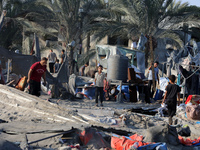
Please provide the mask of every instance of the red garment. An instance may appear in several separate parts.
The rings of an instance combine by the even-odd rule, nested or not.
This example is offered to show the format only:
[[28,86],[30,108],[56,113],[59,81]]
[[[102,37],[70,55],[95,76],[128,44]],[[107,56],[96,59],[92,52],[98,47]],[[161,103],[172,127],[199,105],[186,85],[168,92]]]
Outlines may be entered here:
[[200,143],[200,137],[197,139],[192,140],[189,138],[188,137],[185,141],[183,138],[184,137],[178,136],[180,143],[181,143],[187,146],[190,146]]
[[36,82],[40,82],[41,78],[46,71],[46,65],[44,66],[41,65],[40,62],[37,62],[33,64],[30,69],[34,70],[33,71],[31,75],[30,79],[36,81]]
[[143,142],[143,136],[139,136],[138,134],[135,134],[129,137],[131,139],[128,139],[125,137],[124,136],[120,137],[116,137],[112,136],[111,139],[111,147],[117,150],[127,150],[133,147],[136,148],[146,145],[153,144],[155,143],[147,143]]
[[185,103],[185,104],[192,103],[193,105],[197,105],[200,104],[200,95],[189,95]]
[[86,144],[93,138],[93,134],[91,133],[86,133],[86,131],[83,131],[83,132],[79,134],[80,138],[80,139],[84,145],[88,145]]

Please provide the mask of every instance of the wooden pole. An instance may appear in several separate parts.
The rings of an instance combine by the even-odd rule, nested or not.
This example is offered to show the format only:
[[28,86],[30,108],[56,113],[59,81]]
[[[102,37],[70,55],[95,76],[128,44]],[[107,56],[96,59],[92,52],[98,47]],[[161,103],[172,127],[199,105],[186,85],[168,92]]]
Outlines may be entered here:
[[11,59],[8,59],[7,68],[7,82],[6,80],[7,84],[9,82],[10,72],[10,67]]
[[184,84],[183,89],[183,99],[182,103],[186,102],[185,101],[186,89],[186,78],[184,76],[184,79],[183,84],[184,82],[183,86]]

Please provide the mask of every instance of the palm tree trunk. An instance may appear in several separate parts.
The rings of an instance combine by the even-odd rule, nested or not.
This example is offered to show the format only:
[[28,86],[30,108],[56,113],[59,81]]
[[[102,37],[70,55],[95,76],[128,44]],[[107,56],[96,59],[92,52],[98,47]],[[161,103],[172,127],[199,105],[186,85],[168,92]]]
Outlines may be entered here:
[[70,64],[69,62],[70,66],[69,64],[70,68],[69,66],[70,75],[74,73],[74,69],[73,56],[73,49],[74,49],[71,45],[70,47]]
[[153,84],[153,91],[157,90],[156,89],[155,81],[155,77],[154,64],[154,58],[153,45],[152,36],[149,37],[150,46],[150,50],[151,56],[150,54],[151,59],[150,57],[151,61],[151,65],[153,66],[151,66],[152,70]]
[[90,49],[90,33],[88,33],[87,36],[87,53]]

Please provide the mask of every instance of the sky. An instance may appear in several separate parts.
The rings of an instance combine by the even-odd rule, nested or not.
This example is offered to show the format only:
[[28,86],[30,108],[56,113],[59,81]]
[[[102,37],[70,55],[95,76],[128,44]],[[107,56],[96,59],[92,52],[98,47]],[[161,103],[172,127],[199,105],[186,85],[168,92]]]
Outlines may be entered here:
[[190,5],[195,5],[200,7],[200,0],[180,0],[183,2],[181,3],[188,2],[189,2]]

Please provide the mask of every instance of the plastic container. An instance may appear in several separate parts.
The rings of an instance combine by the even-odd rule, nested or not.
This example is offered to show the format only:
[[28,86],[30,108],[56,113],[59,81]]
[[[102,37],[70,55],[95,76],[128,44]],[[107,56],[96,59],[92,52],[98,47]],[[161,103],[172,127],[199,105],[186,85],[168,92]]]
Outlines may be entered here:
[[128,71],[128,57],[120,55],[113,55],[109,57],[107,63],[108,61],[107,65],[108,63],[107,72],[107,77],[109,81],[111,79],[116,80],[123,80],[121,81],[125,82],[127,81]]

